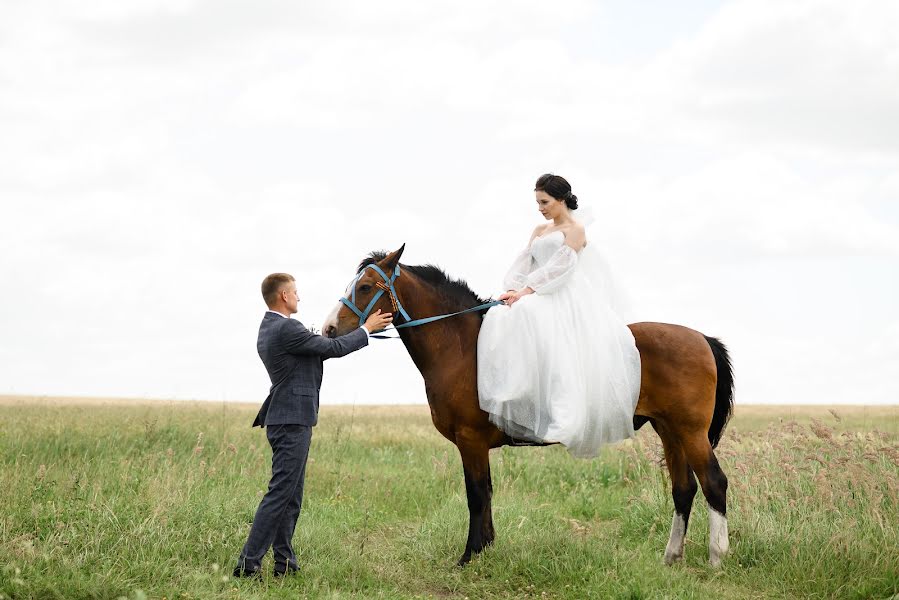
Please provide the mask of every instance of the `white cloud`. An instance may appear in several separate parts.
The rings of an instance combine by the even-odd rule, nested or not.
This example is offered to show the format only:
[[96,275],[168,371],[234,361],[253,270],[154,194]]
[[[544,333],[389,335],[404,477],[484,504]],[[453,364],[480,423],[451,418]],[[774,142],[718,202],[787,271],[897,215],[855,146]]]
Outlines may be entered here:
[[660,57],[654,69],[667,72],[668,91],[692,121],[705,124],[701,133],[717,141],[734,137],[751,142],[798,145],[807,151],[822,147],[848,154],[864,151],[895,156],[899,148],[899,39],[893,34],[899,26],[899,7],[893,2],[878,0],[855,2],[791,0],[785,2],[740,0],[729,4],[713,17],[696,37]]

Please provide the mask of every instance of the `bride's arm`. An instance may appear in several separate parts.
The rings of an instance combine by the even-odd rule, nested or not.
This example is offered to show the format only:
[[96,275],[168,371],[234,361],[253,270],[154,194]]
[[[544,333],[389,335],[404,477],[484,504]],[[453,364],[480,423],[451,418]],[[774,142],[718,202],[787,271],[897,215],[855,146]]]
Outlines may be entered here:
[[525,289],[529,288],[540,294],[549,294],[563,287],[573,272],[578,260],[578,255],[573,247],[565,243],[557,250],[544,266],[534,270],[527,276]]
[[572,248],[574,251],[578,252],[586,246],[586,236],[584,227],[581,223],[577,223],[565,232],[565,244]]
[[540,233],[545,227],[543,224],[534,229],[529,240],[528,244],[516,257],[512,265],[507,272],[504,278],[503,283],[504,288],[508,291],[513,291],[522,289],[526,284],[527,277],[534,268],[535,265],[530,253],[530,247],[531,243]]
[[[565,232],[565,240],[563,244],[544,266],[536,269],[532,268],[524,279],[516,289],[517,291],[508,292],[500,296],[500,300],[506,300],[506,304],[511,305],[523,296],[533,293],[546,294],[552,293],[564,286],[576,266],[578,259],[578,252],[586,246],[586,236],[582,225],[577,224]],[[535,236],[538,232],[539,228],[535,232]]]
[[533,267],[533,260],[528,249],[526,248],[520,252],[507,272],[503,280],[503,288],[509,291],[521,289],[525,285],[527,278]]

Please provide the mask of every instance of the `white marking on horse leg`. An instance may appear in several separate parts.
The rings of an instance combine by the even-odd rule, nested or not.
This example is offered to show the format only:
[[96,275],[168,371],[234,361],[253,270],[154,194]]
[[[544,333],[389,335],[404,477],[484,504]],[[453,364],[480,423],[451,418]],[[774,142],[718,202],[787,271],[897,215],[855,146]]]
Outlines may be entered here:
[[710,540],[709,544],[710,564],[714,567],[719,567],[723,558],[729,551],[729,543],[727,519],[726,516],[709,507]]
[[675,512],[673,516],[669,541],[664,556],[664,564],[671,565],[683,558],[686,529],[686,521],[684,516]]
[[342,305],[342,303],[338,302],[331,312],[328,315],[325,319],[324,323],[322,326],[322,332],[327,331],[328,327],[332,325],[336,328],[337,324],[337,316]]

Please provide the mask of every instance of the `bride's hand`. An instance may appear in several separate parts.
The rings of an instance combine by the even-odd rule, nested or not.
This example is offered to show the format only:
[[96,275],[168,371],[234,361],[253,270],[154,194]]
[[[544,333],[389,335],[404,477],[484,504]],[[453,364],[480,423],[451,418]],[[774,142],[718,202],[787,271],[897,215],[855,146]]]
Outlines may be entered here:
[[519,291],[510,290],[504,293],[499,296],[499,300],[504,301],[507,306],[511,306],[521,298],[529,294],[534,293],[534,289],[527,287]]

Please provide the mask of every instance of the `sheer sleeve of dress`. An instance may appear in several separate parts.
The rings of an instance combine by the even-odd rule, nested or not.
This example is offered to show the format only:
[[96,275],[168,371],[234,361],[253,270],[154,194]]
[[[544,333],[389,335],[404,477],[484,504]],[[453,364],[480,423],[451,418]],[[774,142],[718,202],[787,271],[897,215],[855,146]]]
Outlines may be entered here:
[[519,290],[526,287],[528,275],[534,270],[535,262],[530,253],[530,249],[527,246],[516,258],[512,265],[504,277],[503,284],[505,290]]
[[530,272],[527,277],[524,286],[530,287],[540,294],[550,294],[564,286],[577,265],[578,255],[574,249],[563,243],[547,262],[545,265]]

